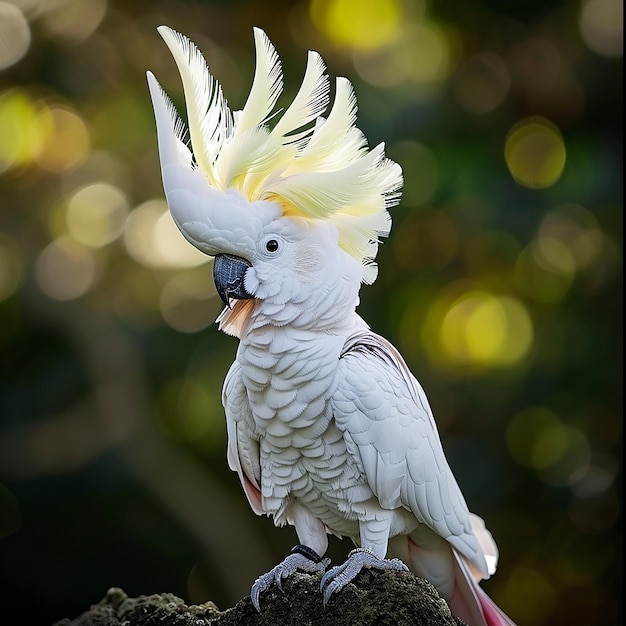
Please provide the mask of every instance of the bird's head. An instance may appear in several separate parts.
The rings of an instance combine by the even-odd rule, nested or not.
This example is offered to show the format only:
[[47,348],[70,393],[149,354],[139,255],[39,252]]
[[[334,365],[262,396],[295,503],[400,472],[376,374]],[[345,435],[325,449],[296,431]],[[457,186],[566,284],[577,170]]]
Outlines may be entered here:
[[242,111],[231,111],[216,80],[210,74],[204,57],[189,39],[163,25],[159,31],[173,55],[181,75],[186,102],[188,130],[151,72],[147,76],[156,119],[163,183],[171,215],[185,238],[202,252],[214,257],[214,278],[218,294],[229,308],[239,300],[253,299],[264,302],[287,318],[286,306],[304,302],[311,293],[328,299],[331,284],[353,284],[351,299],[354,307],[361,282],[372,283],[378,274],[375,259],[380,238],[389,234],[391,222],[387,209],[399,202],[402,174],[399,165],[384,157],[383,143],[369,151],[365,137],[356,126],[356,101],[351,84],[344,78],[337,78],[334,101],[326,117],[322,117],[329,104],[329,82],[323,61],[316,52],[309,52],[304,79],[292,103],[279,115],[274,110],[283,86],[281,64],[275,49],[263,31],[255,27],[256,65],[252,88]]

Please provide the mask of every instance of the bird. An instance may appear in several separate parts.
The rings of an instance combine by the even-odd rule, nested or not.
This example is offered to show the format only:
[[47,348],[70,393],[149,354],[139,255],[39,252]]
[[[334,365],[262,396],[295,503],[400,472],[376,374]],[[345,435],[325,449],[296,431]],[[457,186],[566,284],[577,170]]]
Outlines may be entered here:
[[[179,69],[185,100],[187,125],[151,71],[146,74],[154,113],[163,188],[172,219],[187,241],[213,259],[213,281],[224,306],[216,321],[219,330],[238,339],[236,356],[226,375],[221,398],[226,420],[228,465],[237,474],[253,512],[273,518],[276,526],[293,525],[299,542],[280,563],[254,581],[249,595],[260,612],[262,594],[298,570],[321,575],[322,602],[326,605],[364,569],[411,571],[431,582],[456,616],[471,626],[514,624],[478,584],[495,572],[499,550],[481,518],[470,512],[447,460],[427,396],[397,348],[374,332],[358,312],[360,288],[376,281],[378,246],[391,231],[390,209],[400,203],[403,180],[402,166],[385,156],[384,142],[372,148],[357,124],[357,102],[354,87],[346,77],[336,77],[331,102],[331,81],[321,54],[309,49],[301,84],[288,106],[276,108],[284,86],[281,59],[264,30],[254,26],[255,71],[244,107],[232,111],[217,79],[212,75],[201,51],[189,38],[165,25],[157,28]],[[354,546],[343,564],[332,567],[326,555],[329,535],[352,539]]]

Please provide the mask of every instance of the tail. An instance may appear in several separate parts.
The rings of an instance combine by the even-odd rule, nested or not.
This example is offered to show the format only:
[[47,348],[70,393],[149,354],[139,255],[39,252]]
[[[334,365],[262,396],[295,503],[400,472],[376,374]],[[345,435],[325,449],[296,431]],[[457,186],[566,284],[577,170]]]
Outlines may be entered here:
[[[430,533],[425,536],[422,530],[420,537],[419,531],[410,536],[397,536],[391,539],[389,548],[405,561],[414,573],[430,581],[448,604],[453,615],[459,618],[470,626],[515,626],[514,622],[502,611],[480,587],[479,583],[485,576],[443,538]],[[472,528],[484,553],[489,569],[488,575],[494,573],[497,560],[497,549],[493,540],[480,518],[471,514]]]
[[515,624],[493,601],[481,588],[478,582],[472,574],[464,557],[451,548],[454,564],[454,587],[451,597],[446,598],[452,613],[471,626],[515,626]]

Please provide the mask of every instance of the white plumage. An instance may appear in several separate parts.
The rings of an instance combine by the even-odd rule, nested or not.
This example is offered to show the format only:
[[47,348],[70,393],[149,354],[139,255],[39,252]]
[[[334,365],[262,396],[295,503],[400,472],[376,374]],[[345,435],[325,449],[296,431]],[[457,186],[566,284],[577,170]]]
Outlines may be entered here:
[[151,73],[147,74],[155,111],[164,186],[172,216],[187,240],[214,258],[214,280],[226,307],[218,319],[220,329],[239,338],[238,354],[224,382],[223,397],[228,435],[228,463],[238,473],[253,511],[273,516],[276,525],[294,524],[301,545],[280,564],[256,581],[251,594],[258,608],[260,593],[296,569],[326,571],[327,533],[350,537],[358,547],[344,564],[326,572],[321,582],[325,603],[364,567],[406,569],[401,560],[385,558],[393,550],[418,574],[431,580],[456,614],[472,625],[512,624],[477,585],[495,571],[497,548],[481,519],[471,514],[448,465],[426,396],[397,350],[385,339],[373,333],[356,312],[360,285],[375,280],[377,246],[390,229],[388,209],[399,201],[402,176],[399,165],[385,158],[382,144],[370,150],[356,123],[356,101],[351,84],[344,78],[337,79],[333,104],[325,119],[330,87],[321,56],[310,51],[301,88],[281,116],[273,113],[282,90],[282,72],[276,51],[263,31],[254,28],[257,64],[251,92],[242,111],[232,112],[199,51],[187,38],[164,26],[158,29],[174,56],[183,80],[191,144],[187,145],[185,127]]

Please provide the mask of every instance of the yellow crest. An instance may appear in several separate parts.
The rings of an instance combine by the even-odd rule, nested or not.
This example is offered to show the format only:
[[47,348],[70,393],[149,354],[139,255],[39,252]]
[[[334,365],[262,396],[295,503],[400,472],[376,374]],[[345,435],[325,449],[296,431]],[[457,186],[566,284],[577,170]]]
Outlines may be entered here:
[[[322,116],[329,106],[330,85],[323,60],[318,53],[310,51],[303,81],[292,103],[283,112],[274,110],[283,88],[282,69],[276,50],[264,32],[255,27],[256,63],[254,79],[247,101],[241,111],[231,111],[218,83],[210,73],[204,57],[190,39],[162,25],[158,30],[175,58],[183,82],[191,144],[195,163],[204,174],[209,185],[218,190],[236,189],[250,201],[267,200],[279,203],[284,214],[331,221],[337,228],[340,246],[363,264],[363,282],[372,283],[378,271],[374,262],[380,237],[388,236],[391,225],[388,209],[399,202],[402,177],[400,165],[384,157],[384,143],[368,150],[366,137],[356,126],[356,100],[352,85],[345,77],[337,78],[334,101],[326,117]],[[185,126],[178,119],[175,127],[178,138],[184,144]]]

